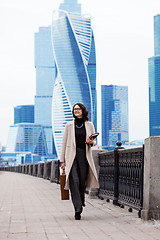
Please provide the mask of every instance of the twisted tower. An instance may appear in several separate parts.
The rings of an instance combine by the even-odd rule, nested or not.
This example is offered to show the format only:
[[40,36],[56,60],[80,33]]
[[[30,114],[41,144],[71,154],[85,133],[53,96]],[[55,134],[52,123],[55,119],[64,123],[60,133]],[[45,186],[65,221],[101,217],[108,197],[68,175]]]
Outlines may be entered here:
[[91,25],[91,20],[89,15],[82,15],[74,13],[69,13],[63,10],[53,11],[52,32],[52,39],[53,49],[56,65],[57,71],[57,75],[53,92],[52,113],[53,131],[57,153],[58,156],[60,156],[64,128],[67,122],[73,120],[72,113],[72,107],[76,102],[80,102],[84,104],[87,108],[89,112],[90,118],[92,121],[93,109],[91,87],[89,76],[88,69],[87,69],[90,57],[91,45],[93,35]]

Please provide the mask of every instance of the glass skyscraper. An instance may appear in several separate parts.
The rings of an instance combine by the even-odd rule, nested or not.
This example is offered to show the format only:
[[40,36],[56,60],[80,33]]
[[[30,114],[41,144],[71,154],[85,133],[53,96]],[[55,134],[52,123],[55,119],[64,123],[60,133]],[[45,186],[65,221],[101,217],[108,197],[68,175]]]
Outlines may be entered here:
[[35,57],[36,79],[36,85],[35,108],[35,124],[39,124],[43,126],[47,144],[47,148],[48,154],[52,154],[56,155],[56,153],[54,143],[52,127],[52,99],[53,89],[55,82],[56,71],[55,62],[53,55],[52,45],[51,40],[51,28],[50,26],[48,27],[41,27],[39,28],[39,32],[35,33]]
[[154,55],[156,56],[160,56],[160,14],[155,16],[154,17]]
[[149,126],[150,136],[159,136],[160,134],[160,15],[156,15],[155,17],[154,15],[154,56],[150,58],[149,58],[148,62],[149,70]]
[[35,57],[36,79],[36,87],[35,106],[17,106],[14,110],[14,121],[15,125],[10,126],[6,151],[9,153],[19,152],[17,153],[27,153],[27,152],[48,158],[57,157],[54,145],[53,137],[52,124],[52,117],[51,113],[52,107],[52,100],[53,88],[55,81],[56,71],[52,48],[51,39],[51,27],[40,27],[38,33],[35,33]]
[[81,4],[78,4],[77,0],[64,0],[64,2],[60,4],[59,8],[60,10],[64,10],[68,12],[77,13],[81,14]]
[[37,154],[41,156],[45,156],[48,154],[47,151],[47,147],[45,135],[43,128],[41,125],[38,125],[30,123],[20,123],[18,124],[17,124],[10,126],[7,145],[6,152],[11,153],[18,152],[16,153],[28,152],[32,154]]
[[34,123],[34,105],[22,105],[14,107],[14,124],[21,123]]
[[128,132],[128,87],[124,86],[108,85],[102,85],[101,88],[101,107],[102,135],[102,147],[108,148],[113,147],[115,147],[117,140],[122,141],[122,143],[128,142],[129,141]]
[[81,15],[81,6],[75,1],[69,0],[60,5],[60,10],[54,11],[52,25],[52,42],[57,71],[56,81],[54,86],[52,107],[53,115],[53,130],[55,139],[55,143],[58,156],[60,156],[64,129],[67,122],[72,120],[72,107],[75,103],[80,102],[86,106],[89,112],[90,119],[94,122],[95,128],[97,127],[96,118],[96,65],[95,48],[93,32],[91,26],[91,19],[89,15]]

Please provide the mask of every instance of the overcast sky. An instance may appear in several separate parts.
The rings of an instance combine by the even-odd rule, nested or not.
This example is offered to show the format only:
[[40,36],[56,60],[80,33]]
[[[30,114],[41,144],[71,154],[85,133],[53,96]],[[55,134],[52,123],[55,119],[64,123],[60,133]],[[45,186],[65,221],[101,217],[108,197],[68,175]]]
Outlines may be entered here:
[[[97,81],[98,99],[100,103],[100,84],[112,84],[128,86],[129,92],[129,134],[130,140],[141,139],[147,138],[149,133],[148,94],[148,57],[153,56],[154,41],[153,34],[153,16],[160,13],[160,0],[88,0],[79,0],[78,2],[82,4],[82,13],[90,13],[92,18],[92,25],[95,35],[97,62]],[[29,104],[34,104],[35,89],[36,85],[34,62],[34,32],[37,32],[40,26],[47,26],[51,24],[52,14],[53,10],[57,9],[62,0],[13,0],[0,0],[0,79],[1,83],[0,92],[0,140],[3,145],[6,145],[8,136],[9,126],[14,123],[14,106]],[[100,118],[99,116],[98,124],[100,132]]]

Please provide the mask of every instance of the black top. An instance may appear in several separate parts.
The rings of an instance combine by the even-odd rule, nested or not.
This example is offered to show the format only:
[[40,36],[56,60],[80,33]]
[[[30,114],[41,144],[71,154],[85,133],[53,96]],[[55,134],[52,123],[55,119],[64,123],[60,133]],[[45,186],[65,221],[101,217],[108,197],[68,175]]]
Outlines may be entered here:
[[85,148],[86,134],[85,124],[82,118],[80,119],[75,117],[75,131],[76,147],[79,148]]

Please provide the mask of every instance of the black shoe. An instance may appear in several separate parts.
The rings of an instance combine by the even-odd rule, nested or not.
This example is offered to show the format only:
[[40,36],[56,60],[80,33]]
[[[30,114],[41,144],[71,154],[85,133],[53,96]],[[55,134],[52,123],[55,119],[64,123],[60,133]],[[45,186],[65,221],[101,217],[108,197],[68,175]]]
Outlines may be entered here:
[[81,218],[81,213],[79,212],[75,212],[75,220],[80,220]]

